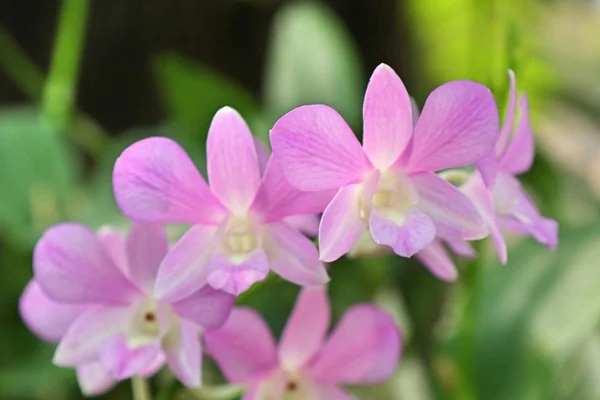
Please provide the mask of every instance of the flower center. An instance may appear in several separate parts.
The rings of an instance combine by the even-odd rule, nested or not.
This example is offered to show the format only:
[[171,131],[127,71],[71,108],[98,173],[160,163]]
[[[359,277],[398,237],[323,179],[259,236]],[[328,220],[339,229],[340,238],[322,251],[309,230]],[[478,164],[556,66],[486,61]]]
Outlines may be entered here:
[[258,238],[251,221],[247,216],[232,216],[225,227],[223,238],[223,247],[231,254],[248,254],[253,252],[259,246]]
[[361,218],[365,220],[370,217],[371,209],[374,208],[380,212],[386,214],[393,215],[400,218],[415,205],[418,203],[418,196],[416,191],[408,179],[398,171],[387,171],[381,172],[375,193],[369,191],[369,186],[372,182],[366,182],[364,186],[359,205],[359,213]]

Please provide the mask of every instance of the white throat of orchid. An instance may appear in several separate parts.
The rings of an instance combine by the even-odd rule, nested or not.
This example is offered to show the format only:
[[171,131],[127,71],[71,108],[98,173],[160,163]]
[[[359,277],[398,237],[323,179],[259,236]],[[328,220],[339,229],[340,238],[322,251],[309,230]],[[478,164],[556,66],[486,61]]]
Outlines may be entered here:
[[176,327],[178,320],[177,316],[171,309],[169,305],[159,303],[155,300],[151,299],[147,299],[137,304],[133,312],[133,314],[127,334],[129,345],[133,348],[146,344],[165,335],[169,331]]
[[408,179],[398,171],[389,171],[381,171],[375,190],[371,189],[374,185],[373,181],[376,177],[370,177],[363,185],[359,207],[360,218],[368,220],[373,209],[400,224],[404,221],[406,214],[412,210],[419,200],[418,194]]
[[259,239],[252,222],[248,216],[243,215],[241,216],[232,216],[228,221],[222,236],[222,244],[225,251],[229,256],[239,256],[244,257],[254,252],[259,247]]
[[259,398],[266,400],[304,400],[314,398],[313,394],[314,390],[313,385],[310,380],[305,377],[301,372],[295,371],[277,370],[262,388]]

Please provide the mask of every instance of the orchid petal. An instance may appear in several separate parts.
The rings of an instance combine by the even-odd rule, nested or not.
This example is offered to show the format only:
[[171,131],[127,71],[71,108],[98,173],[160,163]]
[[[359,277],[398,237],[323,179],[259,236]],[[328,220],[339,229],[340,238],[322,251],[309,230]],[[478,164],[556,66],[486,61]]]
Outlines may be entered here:
[[107,341],[102,347],[99,354],[99,358],[102,364],[111,374],[117,380],[122,380],[130,378],[137,375],[141,375],[143,371],[155,361],[161,350],[160,342],[156,340],[144,345],[131,350],[128,345],[124,335],[117,335]]
[[405,215],[400,223],[397,222],[373,208],[369,220],[370,231],[374,241],[379,244],[390,246],[396,254],[405,257],[411,257],[433,241],[436,233],[434,224],[429,216],[418,210],[414,210]]
[[364,150],[372,163],[379,169],[386,169],[393,164],[407,146],[412,134],[412,111],[410,98],[402,81],[397,75],[394,70],[385,64],[381,64],[373,72],[366,91],[363,108],[364,127],[363,132],[363,142]]
[[382,382],[390,376],[397,366],[401,353],[402,339],[396,325],[390,315],[378,308],[366,305],[357,305],[347,311],[315,359],[307,368],[314,380],[320,383],[336,383],[365,384]]
[[82,392],[86,396],[98,396],[106,393],[115,386],[117,382],[115,380],[106,369],[99,361],[95,360],[84,364],[78,365],[76,369],[77,380]]
[[38,242],[34,251],[34,271],[36,280],[44,292],[51,298],[63,302],[78,303],[128,304],[139,292],[131,282],[127,279],[113,262],[94,232],[81,225],[73,223],[62,223],[49,228]]
[[127,328],[127,324],[132,316],[132,312],[130,309],[121,307],[96,307],[86,312],[77,318],[70,326],[64,336],[61,340],[54,356],[53,362],[57,365],[62,366],[72,366],[95,359],[103,345],[112,337],[122,332]]
[[449,245],[453,252],[459,256],[466,258],[474,258],[476,254],[475,251],[470,243],[462,240],[446,239],[446,243]]
[[365,172],[369,171],[371,166],[360,144],[351,129],[337,111],[325,105],[307,105],[295,109],[289,112],[277,121],[271,131],[270,137],[274,155],[281,164],[285,174],[291,184],[299,190],[308,191],[319,191],[336,189],[343,186],[360,181]]
[[320,217],[316,215],[297,215],[295,216],[286,217],[283,221],[284,223],[306,235],[312,237],[316,237],[318,234],[320,219]]
[[514,175],[518,175],[529,171],[533,163],[535,152],[535,148],[533,136],[530,124],[529,111],[526,95],[522,95],[519,102],[520,115],[514,136],[506,149],[499,162],[502,169]]
[[173,140],[162,137],[153,137],[136,142],[127,148],[116,161],[113,173],[113,183],[115,195],[118,205],[125,215],[134,220],[144,222],[171,223],[191,223],[218,224],[226,210],[215,197],[191,160],[183,148]]
[[84,305],[59,303],[52,300],[44,293],[36,282],[33,280],[29,282],[24,291],[19,302],[19,311],[22,318],[30,330],[39,337],[44,340],[52,342],[58,342],[76,318],[85,312],[88,307]]
[[264,174],[268,161],[270,157],[269,151],[265,144],[259,138],[254,138],[254,141],[257,158],[258,163],[261,176]]
[[196,388],[201,387],[202,373],[202,349],[200,339],[200,332],[198,328],[192,324],[181,320],[178,329],[173,329],[163,340],[163,348],[165,352],[167,364],[175,377],[187,387]]
[[217,328],[223,324],[228,317],[235,302],[235,296],[223,291],[217,290],[209,286],[206,286],[189,296],[172,304],[173,310],[180,316],[204,328],[211,329]]
[[215,115],[211,123],[208,134],[207,143],[208,177],[211,189],[217,196],[230,210],[243,211],[249,207],[253,200],[260,185],[261,177],[258,159],[254,139],[245,121],[239,113],[230,107],[223,107]]
[[205,342],[207,351],[214,359],[229,382],[234,383],[251,383],[258,376],[276,367],[278,363],[277,352],[273,338],[266,324],[257,312],[249,308],[234,308],[226,322],[221,328],[205,332]]
[[292,371],[301,369],[307,362],[311,360],[323,344],[330,322],[330,305],[328,300],[326,291],[324,287],[317,287],[313,288],[305,288],[301,290],[291,315],[283,332],[279,347],[279,357],[282,368]]
[[437,235],[443,238],[472,240],[484,238],[487,234],[486,225],[471,200],[453,185],[432,173],[412,175],[410,179],[417,191],[419,196],[418,208],[430,217],[435,226]]
[[283,278],[299,285],[321,285],[329,281],[328,275],[324,265],[319,259],[318,251],[310,240],[300,233],[284,223],[268,224],[268,230],[265,234],[265,246],[271,269]]
[[423,265],[435,276],[445,281],[455,281],[458,275],[458,272],[456,266],[441,242],[438,240],[434,240],[433,242],[422,249],[416,256]]
[[413,135],[413,147],[406,170],[410,172],[433,172],[448,168],[468,165],[477,161],[491,151],[499,133],[497,109],[494,98],[489,89],[482,85],[471,81],[454,81],[445,84],[434,90],[427,99]]
[[509,142],[513,133],[517,102],[516,78],[513,70],[508,70],[509,80],[509,94],[506,112],[498,140],[495,146],[495,156],[500,157],[506,150]]
[[102,245],[114,263],[125,276],[129,277],[129,271],[127,258],[126,239],[122,231],[116,228],[108,226],[103,226],[97,231],[97,236]]
[[166,255],[159,268],[156,280],[155,293],[157,299],[173,301],[179,300],[188,296],[198,290],[206,284],[209,271],[209,262],[212,255],[214,243],[216,239],[218,228],[213,226],[197,225],[187,231]]
[[315,394],[314,400],[356,400],[356,398],[343,390],[335,386],[331,385],[318,385],[315,389]]
[[142,290],[147,293],[152,293],[158,269],[161,263],[168,251],[169,245],[164,226],[159,224],[137,223],[134,222],[131,226],[127,239],[127,250],[129,273],[130,279]]
[[210,271],[207,280],[209,285],[216,289],[220,289],[226,292],[237,296],[249,288],[255,283],[264,279],[267,275],[269,271],[269,262],[265,253],[262,249],[258,249],[253,253],[241,262],[234,262],[227,256],[223,254],[215,254],[210,261]]

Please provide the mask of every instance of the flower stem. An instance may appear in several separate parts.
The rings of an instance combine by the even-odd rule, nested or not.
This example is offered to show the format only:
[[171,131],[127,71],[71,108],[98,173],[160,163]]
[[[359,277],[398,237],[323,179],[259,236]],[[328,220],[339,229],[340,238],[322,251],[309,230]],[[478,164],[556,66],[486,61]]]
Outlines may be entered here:
[[132,386],[133,400],[151,400],[151,395],[149,385],[147,379],[139,376],[136,376],[131,379]]

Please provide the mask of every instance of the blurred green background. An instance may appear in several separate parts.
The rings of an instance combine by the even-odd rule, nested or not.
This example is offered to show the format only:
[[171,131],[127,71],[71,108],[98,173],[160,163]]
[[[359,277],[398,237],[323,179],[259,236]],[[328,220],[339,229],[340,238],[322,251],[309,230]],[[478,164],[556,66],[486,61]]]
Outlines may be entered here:
[[[351,303],[374,301],[395,314],[405,335],[404,357],[395,376],[382,386],[355,389],[360,399],[594,400],[600,398],[600,4],[594,0],[340,0],[315,1],[239,0],[63,0],[1,0],[0,15],[0,399],[79,399],[73,372],[51,365],[53,346],[39,341],[21,324],[17,311],[18,296],[31,276],[31,250],[42,231],[60,220],[78,220],[95,227],[108,223],[124,225],[113,200],[110,177],[115,158],[130,142],[156,134],[178,139],[203,169],[205,136],[212,114],[223,105],[235,106],[250,123],[254,133],[265,140],[275,119],[296,105],[319,102],[334,106],[360,133],[362,96],[370,73],[381,61],[394,67],[420,106],[431,89],[451,79],[474,79],[489,85],[503,109],[507,93],[507,68],[515,70],[520,88],[529,94],[538,148],[534,168],[522,179],[544,214],[561,222],[561,243],[553,254],[530,239],[510,240],[509,265],[501,267],[487,241],[477,244],[479,258],[460,261],[461,278],[453,285],[437,281],[415,261],[389,257],[337,261],[332,268],[331,299],[337,319]],[[277,334],[282,329],[298,289],[276,279],[240,300],[259,309]],[[219,399],[212,393],[183,391],[166,372],[151,382],[160,399]],[[205,379],[207,386],[223,383],[215,367],[207,361]],[[104,397],[115,400],[131,398],[127,381]]]

